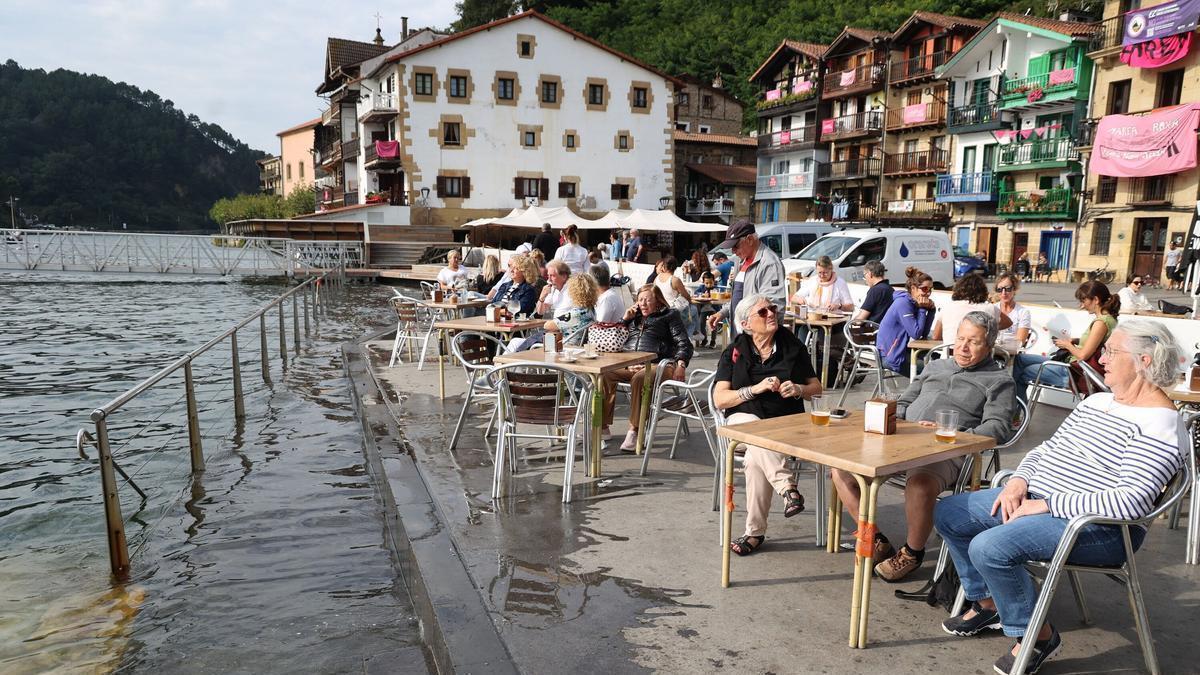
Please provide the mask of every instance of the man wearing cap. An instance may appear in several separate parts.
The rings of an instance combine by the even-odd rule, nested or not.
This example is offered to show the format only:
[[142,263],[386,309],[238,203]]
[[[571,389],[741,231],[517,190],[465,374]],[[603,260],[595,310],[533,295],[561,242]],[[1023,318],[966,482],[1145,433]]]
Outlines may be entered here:
[[741,298],[755,294],[767,297],[778,307],[785,307],[787,294],[785,271],[781,260],[775,252],[768,247],[762,246],[752,223],[747,219],[741,219],[728,226],[725,240],[719,247],[730,249],[740,262],[730,274],[731,301],[719,311],[711,316],[708,321],[710,328],[714,328],[720,321],[732,316]]

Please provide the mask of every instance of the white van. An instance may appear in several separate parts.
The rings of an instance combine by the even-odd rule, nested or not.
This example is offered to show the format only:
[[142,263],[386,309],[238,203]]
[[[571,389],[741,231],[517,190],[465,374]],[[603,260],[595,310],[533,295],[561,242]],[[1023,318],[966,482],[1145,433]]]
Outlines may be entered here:
[[951,288],[954,283],[954,258],[948,234],[942,231],[904,228],[872,228],[839,230],[825,235],[800,252],[783,260],[787,273],[798,273],[803,277],[811,274],[819,257],[828,255],[832,260],[838,275],[850,282],[862,281],[862,268],[868,261],[877,260],[883,263],[891,281],[898,283],[903,279],[906,267],[914,266],[929,274],[937,288]]
[[[818,220],[799,222],[774,222],[755,225],[756,233],[760,240],[782,258],[785,259],[798,253],[815,241],[822,235],[835,230],[828,222]],[[730,250],[722,248],[717,248],[710,251],[710,255],[717,252],[724,252],[730,259],[734,257]]]

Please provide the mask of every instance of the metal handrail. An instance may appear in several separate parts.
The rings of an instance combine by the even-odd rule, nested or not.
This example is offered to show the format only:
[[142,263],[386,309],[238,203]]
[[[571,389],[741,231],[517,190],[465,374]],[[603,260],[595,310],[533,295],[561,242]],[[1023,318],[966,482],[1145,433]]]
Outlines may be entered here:
[[204,343],[93,411],[90,418],[96,428],[94,437],[84,428],[77,435],[77,449],[84,458],[83,444],[94,444],[98,450],[111,572],[121,578],[129,572],[130,559],[116,481],[114,473],[120,473],[145,500],[145,494],[120,467],[114,459],[108,433],[108,420],[115,412],[171,375],[183,369],[190,456],[193,474],[205,470],[201,429],[192,364],[196,359],[227,340],[230,345],[234,417],[239,421],[245,418],[241,365],[238,346],[238,331],[255,321],[259,321],[261,371],[263,382],[270,382],[269,354],[266,320],[269,311],[278,308],[280,356],[287,360],[287,335],[284,304],[290,297],[292,306],[293,342],[295,354],[300,352],[300,302],[298,298],[303,298],[303,322],[305,335],[310,331],[309,309],[312,304],[314,318],[319,322],[318,310],[326,303],[320,287],[328,284],[343,285],[346,279],[345,267],[341,266],[310,278],[265,304],[224,332]]

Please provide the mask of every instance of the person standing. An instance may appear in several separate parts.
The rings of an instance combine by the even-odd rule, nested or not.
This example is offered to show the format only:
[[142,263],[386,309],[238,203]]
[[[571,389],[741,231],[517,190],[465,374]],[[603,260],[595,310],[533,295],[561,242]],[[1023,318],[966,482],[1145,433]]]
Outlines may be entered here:
[[754,294],[766,296],[778,307],[784,307],[787,299],[786,274],[781,260],[775,252],[768,247],[761,245],[753,224],[744,218],[732,223],[727,230],[726,238],[720,247],[729,249],[741,260],[741,264],[730,274],[731,300],[724,307],[709,318],[709,328],[713,329],[720,322],[733,316],[738,302],[743,297]]
[[624,248],[623,260],[636,263],[639,262],[644,251],[643,245],[639,230],[632,228],[629,232],[629,236]]
[[542,227],[542,231],[538,234],[533,243],[533,248],[541,251],[544,255],[544,259],[548,261],[553,259],[559,247],[560,238],[552,232],[552,228],[550,223],[544,223]]
[[570,224],[563,232],[563,244],[559,246],[552,259],[565,262],[570,269],[572,274],[581,274],[586,272],[590,266],[587,249],[579,243],[578,227],[574,224]]
[[1179,266],[1182,256],[1182,250],[1177,246],[1176,242],[1172,241],[1165,255],[1165,269],[1167,281],[1167,290],[1173,290],[1178,287],[1180,274]]

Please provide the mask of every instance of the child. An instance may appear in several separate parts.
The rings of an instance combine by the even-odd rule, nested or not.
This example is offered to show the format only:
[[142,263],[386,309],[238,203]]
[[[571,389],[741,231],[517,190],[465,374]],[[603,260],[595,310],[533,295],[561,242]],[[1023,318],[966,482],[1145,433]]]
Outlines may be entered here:
[[[707,323],[708,317],[718,312],[721,305],[714,303],[706,303],[692,306],[698,310],[700,322],[701,346],[707,345],[710,349],[715,347],[717,331],[708,336]],[[713,272],[704,272],[701,277],[702,283],[694,288],[693,295],[699,298],[711,298],[713,293],[716,289],[716,280]]]

